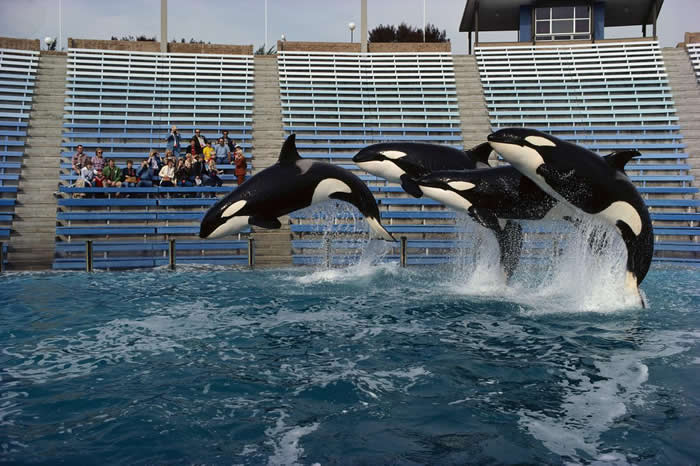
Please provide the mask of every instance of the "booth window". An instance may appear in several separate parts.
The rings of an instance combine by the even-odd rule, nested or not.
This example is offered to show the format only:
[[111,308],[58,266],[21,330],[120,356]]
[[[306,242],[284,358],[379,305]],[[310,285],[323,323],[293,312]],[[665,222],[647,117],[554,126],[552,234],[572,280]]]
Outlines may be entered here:
[[535,39],[539,41],[562,40],[591,39],[590,17],[588,6],[570,6],[568,7],[541,7],[535,9]]

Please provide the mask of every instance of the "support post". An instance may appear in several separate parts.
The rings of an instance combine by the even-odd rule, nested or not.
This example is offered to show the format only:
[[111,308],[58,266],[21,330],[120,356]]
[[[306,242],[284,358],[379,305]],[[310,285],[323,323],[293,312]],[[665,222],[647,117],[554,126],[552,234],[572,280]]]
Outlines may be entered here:
[[0,242],[0,273],[3,273],[4,271],[4,261],[5,260],[4,253],[4,243],[2,242]]
[[85,263],[86,268],[86,272],[92,272],[93,270],[93,241],[91,240],[87,240],[86,243],[86,248],[85,257],[86,265]]
[[647,38],[647,29],[646,24],[642,24],[642,31],[643,37]]
[[479,3],[477,2],[475,10],[475,22],[474,26],[475,32],[475,47],[477,47],[479,42]]
[[254,238],[248,238],[248,266],[252,268],[255,266],[255,247]]
[[472,55],[472,33],[470,30],[468,33],[468,55]]
[[656,40],[657,38],[657,5],[656,0],[654,0],[652,5],[652,9],[653,29],[653,39]]
[[168,49],[167,28],[167,0],[161,0],[161,26],[160,49],[161,53],[167,53]]
[[405,236],[401,236],[400,239],[401,248],[400,251],[400,264],[403,269],[407,266],[407,237]]
[[169,266],[171,270],[175,270],[176,266],[176,240],[174,239],[170,239],[169,242]]
[[368,53],[368,41],[367,8],[367,0],[361,0],[361,53]]

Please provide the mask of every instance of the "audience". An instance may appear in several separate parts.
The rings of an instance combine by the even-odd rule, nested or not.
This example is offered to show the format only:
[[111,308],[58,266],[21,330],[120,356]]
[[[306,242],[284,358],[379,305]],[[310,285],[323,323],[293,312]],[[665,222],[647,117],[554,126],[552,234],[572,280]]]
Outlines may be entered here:
[[181,143],[181,137],[175,125],[173,125],[169,134],[166,139],[167,143],[167,151],[177,155],[178,157],[180,153]]
[[94,170],[98,171],[102,171],[104,170],[106,161],[103,157],[103,152],[101,148],[97,148],[95,156],[92,158],[92,162]]
[[191,163],[189,158],[184,159],[180,159],[175,170],[175,175],[176,185],[182,187],[190,187],[194,185],[190,180],[190,173]]
[[[229,134],[228,130],[222,130],[222,135],[220,139],[223,139],[224,143],[227,147],[230,153],[233,153],[234,151],[235,146],[235,142],[227,136]],[[230,164],[230,160],[229,158],[229,162]]]
[[136,169],[133,168],[133,164],[132,160],[127,160],[126,164],[126,168],[122,170],[123,176],[123,186],[131,188],[131,187],[135,187],[138,182]]
[[215,147],[215,155],[217,163],[224,164],[226,163],[231,164],[231,151],[226,143],[224,137],[218,139],[217,144]]
[[83,151],[83,146],[79,144],[77,147],[77,152],[73,155],[72,160],[72,167],[75,172],[80,176],[82,168],[86,166],[86,164],[90,159],[88,155]]
[[235,166],[234,173],[237,178],[238,185],[242,184],[245,180],[247,169],[246,159],[240,146],[236,145],[235,148],[235,155],[234,160]]
[[94,186],[97,187],[106,187],[104,183],[105,179],[104,175],[102,170],[94,170]]
[[153,187],[153,172],[148,160],[144,160],[141,164],[141,166],[137,173],[138,181],[137,187],[144,187],[148,188]]
[[114,159],[109,159],[108,164],[102,171],[104,178],[103,184],[107,187],[113,187],[118,188],[122,186],[123,174],[120,168],[116,166]]
[[175,178],[174,159],[168,159],[166,165],[162,167],[159,173],[160,179],[161,177],[160,186],[165,187],[173,187]]
[[[152,151],[147,161],[148,161],[150,168],[152,171],[152,173],[158,173],[162,167],[164,163],[161,159],[157,151]],[[167,151],[166,154],[167,156]]]
[[203,150],[203,154],[204,158],[208,161],[211,158],[215,151],[212,145],[211,141],[207,141],[206,145]]
[[219,176],[220,172],[216,167],[216,163],[214,159],[210,159],[208,166],[208,177],[209,175],[208,185],[211,186],[221,187],[223,184],[223,182]]
[[95,176],[95,172],[93,169],[92,162],[88,159],[85,164],[82,168],[80,172],[80,178],[82,182],[83,187],[87,187],[89,188],[93,187],[94,183]]
[[207,140],[201,133],[200,129],[195,129],[195,133],[191,140],[194,141],[195,153],[199,154],[203,154],[203,148],[206,146]]

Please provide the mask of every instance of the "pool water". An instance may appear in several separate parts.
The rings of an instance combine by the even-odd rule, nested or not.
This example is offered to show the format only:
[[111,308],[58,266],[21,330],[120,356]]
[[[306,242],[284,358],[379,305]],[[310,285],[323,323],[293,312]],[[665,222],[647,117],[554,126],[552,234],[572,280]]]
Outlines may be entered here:
[[649,305],[645,310],[629,304],[588,272],[559,270],[534,285],[528,268],[506,286],[490,268],[466,271],[463,266],[399,268],[396,264],[360,265],[340,269],[254,270],[200,267],[123,272],[9,274],[0,277],[0,462],[56,464],[408,464],[521,463],[684,464],[700,462],[700,290],[700,268],[654,265],[642,287]]

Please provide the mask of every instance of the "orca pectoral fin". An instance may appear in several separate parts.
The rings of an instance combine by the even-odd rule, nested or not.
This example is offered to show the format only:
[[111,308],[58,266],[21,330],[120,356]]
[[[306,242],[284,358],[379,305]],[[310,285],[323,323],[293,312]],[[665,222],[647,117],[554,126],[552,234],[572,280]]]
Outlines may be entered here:
[[468,212],[471,218],[482,226],[486,228],[490,229],[497,233],[501,231],[501,227],[496,216],[490,211],[476,208],[473,206],[468,209]]
[[423,193],[418,184],[411,178],[405,174],[400,177],[401,181],[401,185],[403,190],[414,197],[419,198],[423,196]]
[[259,216],[250,216],[248,223],[251,225],[258,226],[262,228],[269,229],[280,229],[281,225],[280,221],[276,218],[267,218]]

